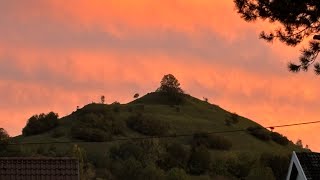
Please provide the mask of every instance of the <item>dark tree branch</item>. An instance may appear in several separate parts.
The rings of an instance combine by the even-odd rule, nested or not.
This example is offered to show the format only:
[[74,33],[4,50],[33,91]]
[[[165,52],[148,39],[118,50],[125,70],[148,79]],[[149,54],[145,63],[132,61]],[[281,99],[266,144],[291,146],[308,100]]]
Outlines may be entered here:
[[[273,40],[277,39],[285,44],[289,46],[296,46],[311,36],[316,34],[320,34],[320,0],[298,0],[300,1],[286,0],[234,0],[237,11],[244,20],[250,22],[258,20],[267,20],[272,23],[277,21],[281,26],[267,34],[264,30],[260,34],[260,38],[265,40],[268,42],[273,42]],[[300,62],[299,64],[289,63],[288,66],[290,72],[299,72],[301,69],[307,71],[310,65],[314,64],[320,51],[319,42],[310,40],[308,48],[301,51]],[[320,64],[316,63],[314,66],[316,75],[320,75]]]

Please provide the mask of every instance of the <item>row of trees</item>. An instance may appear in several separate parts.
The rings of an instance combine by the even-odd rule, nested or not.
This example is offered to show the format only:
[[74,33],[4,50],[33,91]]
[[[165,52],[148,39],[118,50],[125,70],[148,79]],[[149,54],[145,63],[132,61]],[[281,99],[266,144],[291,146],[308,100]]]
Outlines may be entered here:
[[34,135],[38,134],[43,133],[54,128],[58,126],[58,114],[53,112],[49,112],[48,114],[44,114],[44,113],[37,115],[35,115],[29,118],[25,127],[23,128],[22,133],[23,135],[27,136]]

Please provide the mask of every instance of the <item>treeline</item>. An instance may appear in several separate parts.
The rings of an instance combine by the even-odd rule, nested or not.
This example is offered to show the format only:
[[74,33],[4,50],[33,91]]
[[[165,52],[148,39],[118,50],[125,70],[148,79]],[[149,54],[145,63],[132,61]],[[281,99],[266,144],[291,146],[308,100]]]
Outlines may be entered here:
[[35,115],[29,118],[25,127],[23,128],[22,133],[23,135],[27,136],[39,134],[43,133],[54,128],[58,126],[58,114],[53,112],[49,112],[48,114],[44,114],[44,113],[37,115]]

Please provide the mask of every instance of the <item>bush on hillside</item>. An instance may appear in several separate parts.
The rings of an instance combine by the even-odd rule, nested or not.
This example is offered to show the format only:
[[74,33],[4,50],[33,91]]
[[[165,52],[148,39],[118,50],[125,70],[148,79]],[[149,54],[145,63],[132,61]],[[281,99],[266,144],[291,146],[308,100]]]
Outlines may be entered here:
[[258,180],[256,179],[263,180],[276,180],[273,173],[271,168],[267,167],[256,167],[251,170],[249,174],[246,178],[246,180]]
[[184,169],[177,168],[173,168],[171,169],[167,172],[166,179],[169,180],[188,180],[189,178],[187,174]]
[[168,170],[172,168],[179,168],[186,169],[190,155],[190,150],[188,149],[183,145],[179,143],[171,143],[167,148],[167,150],[164,158],[160,161],[159,165],[162,169],[167,170]]
[[100,129],[91,128],[81,127],[73,127],[71,130],[71,131],[73,138],[80,139],[89,142],[102,142],[107,141],[112,139],[112,138],[111,134],[107,132]]
[[270,134],[270,132],[262,127],[256,126],[254,127],[248,127],[247,130],[250,134],[261,140],[265,141],[269,141],[271,139]]
[[97,114],[91,113],[89,113],[84,115],[79,118],[77,123],[74,124],[71,130],[71,133],[73,137],[79,139],[87,141],[95,141],[97,142],[110,140],[112,135],[113,130],[112,129],[112,125],[113,117],[108,115]]
[[139,113],[138,114],[131,116],[127,119],[127,126],[131,129],[136,131],[142,134],[150,136],[163,135],[167,134],[169,126],[164,121],[153,118],[155,117],[150,116],[146,116]]
[[35,135],[38,134],[43,133],[54,128],[58,126],[58,114],[53,112],[49,112],[51,113],[45,114],[44,113],[37,115],[33,115],[35,116],[30,117],[25,127],[23,128],[22,133],[25,136]]
[[99,115],[103,115],[108,114],[108,109],[106,105],[102,104],[98,104],[92,103],[93,104],[89,104],[85,106],[81,109],[78,109],[77,111],[80,116],[87,114],[93,113],[94,114]]
[[144,161],[147,162],[158,162],[161,160],[163,160],[166,153],[165,143],[166,142],[159,139],[143,139],[145,140],[138,141],[137,144],[139,146],[143,149],[144,157]]
[[250,171],[254,166],[256,162],[256,158],[250,154],[246,153],[241,153],[239,154],[234,154],[236,155],[232,157],[227,159],[226,164],[227,169],[230,174],[235,177],[239,179],[243,179],[249,175]]
[[116,101],[112,103],[111,106],[114,112],[118,113],[119,111],[120,113],[121,104],[117,101]]
[[276,179],[285,179],[286,177],[287,171],[289,167],[290,161],[290,155],[283,155],[277,154],[265,153],[261,155],[260,160],[262,164],[266,167],[270,167],[271,168]]
[[152,163],[148,163],[145,168],[143,168],[140,175],[140,179],[143,180],[141,179],[148,180],[165,180],[165,174],[163,170],[159,168],[154,164]]
[[133,158],[128,159],[123,161],[114,161],[111,172],[118,178],[116,179],[131,180],[141,180],[141,174],[143,170],[143,166],[141,162]]
[[272,132],[270,135],[272,140],[281,145],[286,145],[290,142],[289,141],[287,137],[280,134],[276,132]]
[[128,143],[124,143],[119,146],[113,146],[110,150],[110,158],[117,161],[120,160],[127,160],[131,158],[133,158],[140,161],[143,159],[144,153],[142,147],[141,147],[136,144],[131,142],[126,142]]
[[125,133],[126,123],[121,119],[116,119],[118,120],[113,120],[112,124],[111,131],[113,135],[124,135]]
[[193,136],[192,145],[195,146],[204,146],[211,149],[224,150],[230,150],[232,146],[232,142],[227,139],[221,136],[216,135],[212,134],[210,135],[203,133],[198,133]]
[[210,169],[211,161],[211,157],[210,153],[206,147],[202,146],[197,148],[196,148],[192,151],[188,164],[188,169],[191,174],[196,175],[200,175],[205,173]]

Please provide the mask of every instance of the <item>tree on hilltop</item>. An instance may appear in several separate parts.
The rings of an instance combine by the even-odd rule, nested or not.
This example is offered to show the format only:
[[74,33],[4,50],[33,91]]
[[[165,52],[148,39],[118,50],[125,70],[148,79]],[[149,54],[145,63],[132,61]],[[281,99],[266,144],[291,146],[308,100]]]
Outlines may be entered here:
[[171,74],[167,74],[166,76],[165,74],[160,83],[161,85],[157,90],[158,92],[173,93],[183,94],[185,92],[181,89],[179,81]]

